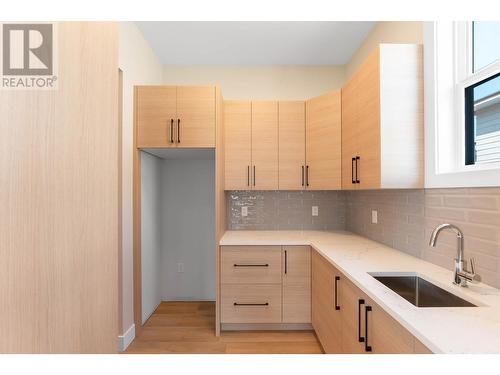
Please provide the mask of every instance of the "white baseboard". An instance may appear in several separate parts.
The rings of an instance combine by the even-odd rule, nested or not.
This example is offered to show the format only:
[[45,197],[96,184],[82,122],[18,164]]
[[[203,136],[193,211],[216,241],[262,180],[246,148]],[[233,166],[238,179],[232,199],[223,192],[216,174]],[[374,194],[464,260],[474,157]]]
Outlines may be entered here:
[[123,335],[119,335],[118,338],[118,351],[121,352],[125,351],[132,341],[134,340],[135,336],[135,324],[132,324]]

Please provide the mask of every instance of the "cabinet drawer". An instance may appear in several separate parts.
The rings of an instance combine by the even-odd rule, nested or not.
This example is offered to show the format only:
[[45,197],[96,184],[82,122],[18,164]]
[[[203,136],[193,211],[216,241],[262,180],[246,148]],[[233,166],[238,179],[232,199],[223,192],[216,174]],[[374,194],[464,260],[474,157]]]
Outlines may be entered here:
[[222,297],[221,302],[221,323],[281,323],[281,285],[263,285],[251,284],[227,285],[222,285],[221,293]]
[[221,280],[222,284],[281,284],[281,246],[223,246],[221,257]]

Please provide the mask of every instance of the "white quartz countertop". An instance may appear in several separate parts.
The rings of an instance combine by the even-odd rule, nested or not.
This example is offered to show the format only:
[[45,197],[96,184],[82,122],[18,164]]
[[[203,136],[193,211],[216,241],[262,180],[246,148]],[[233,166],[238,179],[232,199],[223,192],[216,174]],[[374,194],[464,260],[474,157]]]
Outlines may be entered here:
[[[484,284],[471,284],[466,288],[452,284],[453,275],[452,271],[414,257],[363,237],[347,232],[299,231],[226,231],[219,245],[309,245],[321,254],[396,320],[432,351],[436,353],[500,353],[500,290]],[[430,308],[418,308],[389,289],[368,274],[373,272],[402,273],[415,273],[442,288],[478,306],[474,307]]]

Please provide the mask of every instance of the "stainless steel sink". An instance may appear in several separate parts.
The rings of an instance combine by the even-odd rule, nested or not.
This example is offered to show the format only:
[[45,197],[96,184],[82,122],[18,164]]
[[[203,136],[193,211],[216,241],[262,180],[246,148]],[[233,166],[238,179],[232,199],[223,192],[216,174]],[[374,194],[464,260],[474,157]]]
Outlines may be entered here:
[[382,275],[372,274],[370,275],[409,302],[418,307],[475,307],[477,306],[439,287],[416,275]]

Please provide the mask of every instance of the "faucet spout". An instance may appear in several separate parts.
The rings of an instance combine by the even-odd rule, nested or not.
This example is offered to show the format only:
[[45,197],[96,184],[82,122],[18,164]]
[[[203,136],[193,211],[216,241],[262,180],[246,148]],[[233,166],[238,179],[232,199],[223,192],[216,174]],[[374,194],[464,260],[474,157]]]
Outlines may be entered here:
[[[429,245],[430,246],[435,248],[436,242],[440,232],[444,229],[449,229],[453,231],[456,235],[457,239],[457,256],[455,260],[454,283],[458,285],[465,286],[467,285],[467,280],[472,280],[477,281],[477,276],[474,271],[470,272],[465,271],[463,266],[464,260],[464,237],[462,232],[457,226],[448,223],[444,223],[437,226],[433,231],[430,238]],[[473,263],[473,259],[471,259],[471,263]]]

